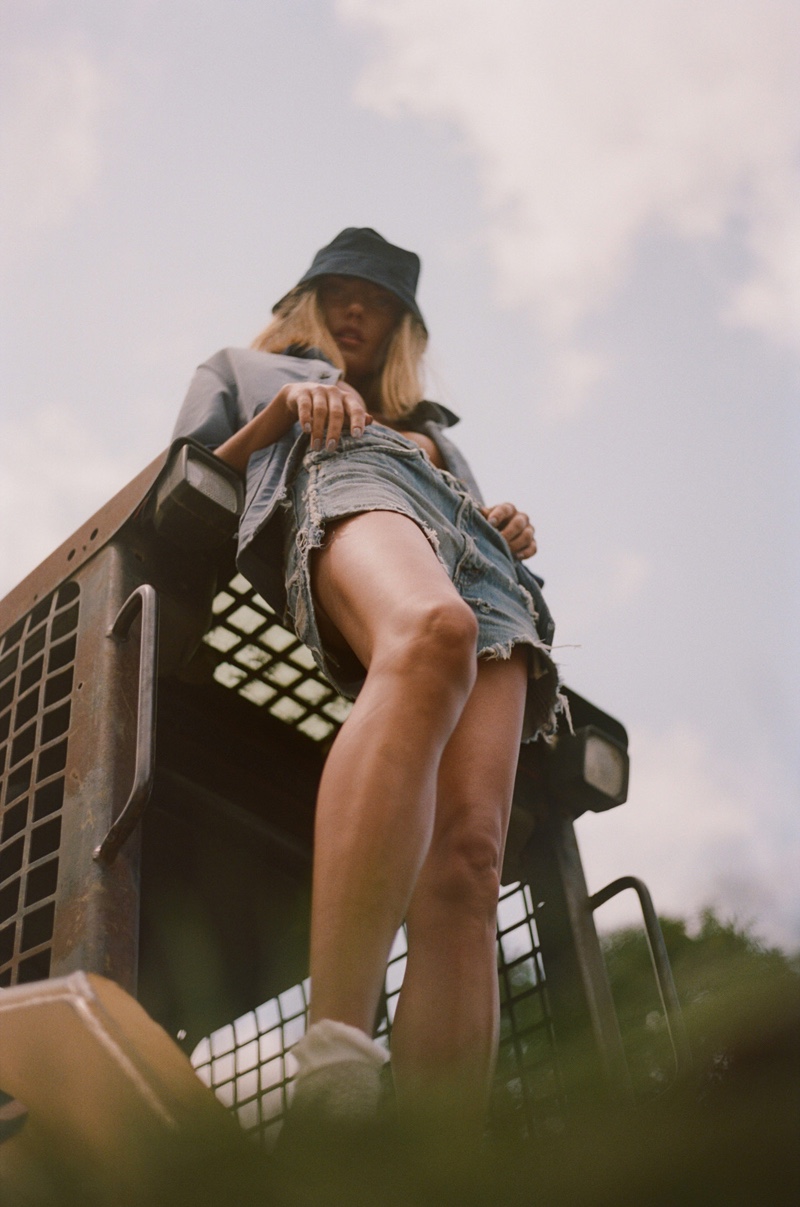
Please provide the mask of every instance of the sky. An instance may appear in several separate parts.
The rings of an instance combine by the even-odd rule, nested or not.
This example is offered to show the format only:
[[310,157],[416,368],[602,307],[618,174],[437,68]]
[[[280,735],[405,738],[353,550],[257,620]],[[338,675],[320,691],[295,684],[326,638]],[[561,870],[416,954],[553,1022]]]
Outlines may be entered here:
[[[628,804],[576,823],[590,891],[625,873],[645,878],[661,912],[695,918],[706,905],[790,950],[800,947],[798,790],[800,510],[795,480],[800,442],[800,20],[796,0],[297,0],[70,0],[1,0],[0,10],[0,174],[2,301],[0,429],[0,595],[10,589],[165,446],[194,366],[223,345],[247,345],[320,247],[345,225],[368,225],[423,257],[419,301],[431,332],[429,392],[463,417],[455,434],[491,502],[509,500],[533,516],[540,550],[534,562],[557,622],[556,652],[566,683],[627,725],[632,778]],[[621,897],[596,916],[604,928],[634,919],[636,904]]]

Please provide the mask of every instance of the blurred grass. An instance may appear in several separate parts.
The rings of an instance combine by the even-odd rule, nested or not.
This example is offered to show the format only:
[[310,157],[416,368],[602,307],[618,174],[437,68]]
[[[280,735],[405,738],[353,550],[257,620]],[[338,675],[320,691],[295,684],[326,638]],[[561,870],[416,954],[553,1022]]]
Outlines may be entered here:
[[0,1198],[3,1207],[252,1207],[263,1204],[290,1207],[588,1207],[793,1207],[800,1197],[800,983],[796,963],[773,949],[766,949],[747,932],[707,914],[695,936],[680,921],[663,922],[696,1059],[695,1072],[681,1084],[670,1084],[669,1048],[653,1018],[652,988],[643,936],[633,931],[617,932],[605,941],[622,1023],[640,1093],[637,1109],[614,1109],[599,1095],[588,1093],[578,1112],[542,1127],[534,1140],[526,1139],[510,1114],[500,1114],[485,1146],[465,1144],[449,1131],[446,1121],[402,1138],[393,1133],[323,1140],[283,1165],[239,1132],[187,1135],[147,1150],[136,1182],[108,1191],[108,1177],[82,1165],[79,1153],[69,1168],[53,1166],[43,1152],[24,1190]]
[[[733,1037],[741,1026],[757,1029],[761,1012],[770,1013],[769,1002],[786,1000],[800,983],[798,960],[762,943],[749,927],[720,919],[712,909],[705,909],[693,934],[682,919],[661,917],[660,921],[695,1063],[698,1091],[709,1087],[724,1074]],[[640,1100],[659,1095],[673,1080],[673,1057],[644,932],[639,926],[615,930],[601,940],[635,1091]]]

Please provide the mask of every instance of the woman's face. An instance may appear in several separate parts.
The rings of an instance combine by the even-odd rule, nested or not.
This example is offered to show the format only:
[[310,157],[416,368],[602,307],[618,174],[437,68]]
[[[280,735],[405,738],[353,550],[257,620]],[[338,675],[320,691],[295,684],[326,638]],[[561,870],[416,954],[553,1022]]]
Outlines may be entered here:
[[318,299],[327,325],[344,359],[346,367],[345,379],[355,385],[370,378],[382,368],[389,338],[402,313],[402,305],[394,295],[382,287],[357,277],[329,275],[323,278],[318,287]]

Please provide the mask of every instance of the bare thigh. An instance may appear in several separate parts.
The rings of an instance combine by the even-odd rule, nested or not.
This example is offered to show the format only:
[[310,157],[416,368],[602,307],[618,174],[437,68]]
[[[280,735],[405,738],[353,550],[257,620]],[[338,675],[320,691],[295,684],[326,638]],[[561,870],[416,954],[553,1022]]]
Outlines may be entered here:
[[353,651],[363,666],[369,668],[378,642],[384,634],[389,635],[402,629],[405,619],[416,607],[461,599],[419,525],[406,516],[389,511],[369,511],[330,524],[324,545],[314,552],[311,568],[313,593],[323,634]]

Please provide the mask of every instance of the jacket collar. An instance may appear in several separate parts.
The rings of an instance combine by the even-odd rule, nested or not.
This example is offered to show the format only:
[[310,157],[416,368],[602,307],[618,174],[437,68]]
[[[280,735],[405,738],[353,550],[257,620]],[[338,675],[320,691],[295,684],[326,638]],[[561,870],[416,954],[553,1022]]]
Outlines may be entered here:
[[411,413],[397,423],[398,428],[414,428],[423,423],[430,421],[444,427],[451,427],[460,422],[460,417],[442,404],[428,400],[421,400]]

